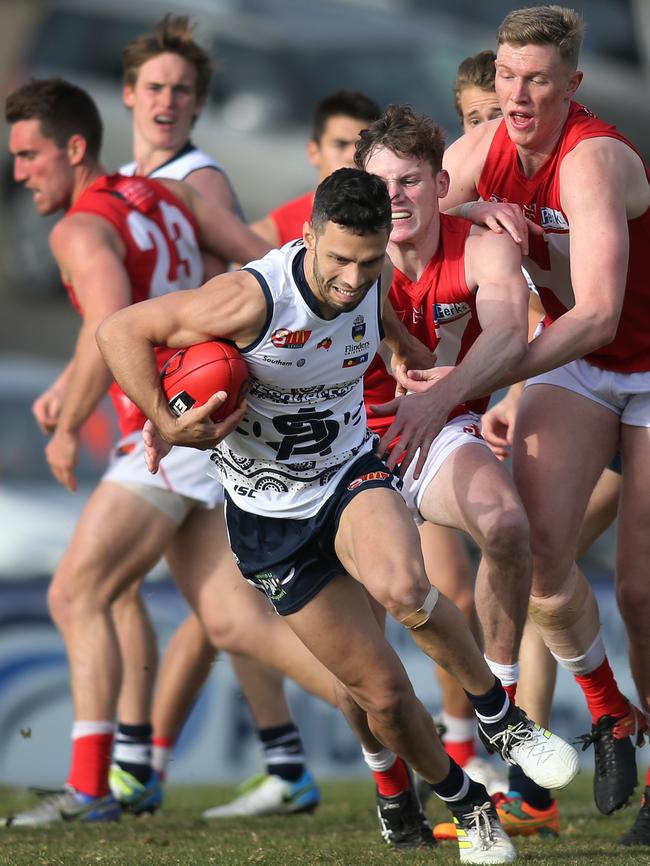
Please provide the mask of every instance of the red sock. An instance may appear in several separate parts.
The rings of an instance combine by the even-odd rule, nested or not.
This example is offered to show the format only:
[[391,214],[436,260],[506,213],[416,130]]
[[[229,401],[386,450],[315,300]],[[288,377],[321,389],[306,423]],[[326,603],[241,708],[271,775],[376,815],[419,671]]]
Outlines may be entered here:
[[618,717],[625,716],[629,710],[629,703],[619,690],[607,658],[595,670],[587,674],[573,676],[584,693],[594,725],[604,715]]
[[388,770],[382,771],[372,771],[372,775],[377,786],[378,792],[381,796],[387,797],[394,796],[410,788],[410,783],[407,769],[403,760],[398,756],[394,763]]
[[649,767],[646,772],[645,784],[646,788],[650,786],[650,767]]
[[175,742],[174,738],[153,735],[152,740],[152,766],[156,771],[161,781],[165,781],[167,765],[171,759],[171,756]]
[[506,685],[502,685],[509,698],[511,703],[515,705],[516,701],[515,702],[517,687],[517,682]]
[[98,797],[103,796],[109,792],[108,777],[112,754],[113,734],[92,734],[73,739],[71,766],[68,781],[76,790],[86,795]]
[[464,767],[469,760],[476,755],[475,742],[473,738],[471,739],[453,742],[443,741],[443,745],[449,757],[457,763],[460,767]]

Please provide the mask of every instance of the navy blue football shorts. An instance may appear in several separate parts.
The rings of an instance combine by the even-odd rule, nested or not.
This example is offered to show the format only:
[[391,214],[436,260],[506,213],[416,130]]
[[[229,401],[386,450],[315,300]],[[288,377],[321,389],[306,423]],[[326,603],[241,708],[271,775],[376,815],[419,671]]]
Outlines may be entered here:
[[402,482],[376,455],[369,453],[354,461],[322,508],[314,516],[303,519],[271,518],[250,513],[239,508],[227,492],[225,513],[231,547],[241,572],[248,582],[265,593],[279,614],[286,615],[294,613],[306,605],[333,577],[347,573],[335,553],[335,539],[342,512],[354,497],[365,490],[381,487],[399,491]]

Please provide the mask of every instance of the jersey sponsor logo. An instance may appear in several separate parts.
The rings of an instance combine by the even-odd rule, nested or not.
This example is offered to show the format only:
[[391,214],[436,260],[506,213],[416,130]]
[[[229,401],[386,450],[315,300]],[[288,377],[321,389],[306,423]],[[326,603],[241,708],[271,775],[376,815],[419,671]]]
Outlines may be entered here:
[[355,342],[360,342],[363,338],[365,334],[366,330],[365,320],[363,315],[357,315],[354,320],[351,333],[352,337]]
[[251,498],[255,498],[256,492],[252,489],[240,484],[234,484],[233,489],[236,494],[240,496]]
[[278,366],[287,367],[293,366],[293,362],[267,355],[262,355],[261,360],[266,363]]
[[367,351],[370,347],[370,341],[365,341],[362,343],[349,344],[345,346],[345,356],[356,355],[362,352]]
[[276,348],[291,349],[301,348],[305,346],[312,333],[311,329],[294,331],[283,328],[279,328],[274,331],[271,336],[271,341]]
[[269,599],[273,601],[278,601],[287,595],[287,590],[283,588],[292,580],[295,575],[295,567],[292,567],[284,578],[275,575],[273,571],[260,572],[254,575],[255,580],[254,582],[261,586]]
[[569,227],[568,223],[561,211],[545,206],[540,208],[541,218],[541,224],[543,228],[558,229],[568,231]]
[[330,349],[333,343],[332,338],[326,337],[317,344],[317,349],[325,349],[326,351]]
[[383,471],[375,471],[366,473],[358,477],[348,484],[347,489],[349,492],[357,489],[363,484],[370,481],[384,481],[390,477],[390,473]]
[[434,321],[438,323],[450,322],[458,319],[468,314],[471,310],[470,305],[464,302],[458,303],[436,303],[432,305],[433,315]]
[[345,358],[342,363],[342,368],[347,368],[359,365],[368,361],[369,353],[365,353],[365,354],[354,357]]
[[194,405],[195,401],[187,392],[183,391],[171,398],[168,405],[174,414],[180,416]]

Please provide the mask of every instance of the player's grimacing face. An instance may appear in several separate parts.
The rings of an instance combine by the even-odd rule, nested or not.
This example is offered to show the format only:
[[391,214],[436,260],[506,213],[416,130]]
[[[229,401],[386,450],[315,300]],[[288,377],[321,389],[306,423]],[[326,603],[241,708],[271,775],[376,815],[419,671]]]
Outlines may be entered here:
[[384,231],[359,235],[344,227],[332,222],[327,222],[318,234],[314,233],[308,246],[312,259],[311,275],[306,274],[324,318],[332,318],[340,313],[352,310],[361,302],[380,275],[385,261],[388,232]]
[[552,45],[513,45],[506,43],[499,46],[497,55],[495,85],[497,95],[510,137],[515,144],[524,148],[542,150],[553,145],[559,135],[566,118],[566,109],[570,100],[574,96],[582,77],[582,73],[569,69],[561,57],[557,48]]
[[53,139],[43,135],[40,120],[35,119],[17,121],[11,126],[9,138],[9,148],[14,160],[14,179],[31,192],[38,215],[48,215],[70,206],[73,188],[73,175],[66,148],[61,148]]
[[368,126],[368,122],[356,119],[343,115],[335,115],[328,119],[319,142],[309,141],[308,151],[311,162],[319,170],[319,180],[321,181],[340,168],[353,168],[355,147],[361,131]]
[[167,52],[151,58],[140,67],[134,86],[125,85],[123,93],[124,102],[133,112],[133,123],[138,134],[153,148],[177,149],[183,146],[189,137],[194,120],[200,109],[196,96],[196,70],[193,64],[179,55]]
[[486,90],[475,85],[468,85],[460,90],[458,99],[462,119],[463,131],[467,132],[476,126],[503,115],[496,94],[493,90]]
[[397,154],[388,148],[378,147],[371,154],[365,165],[366,170],[381,177],[386,184],[391,199],[392,227],[390,238],[391,243],[409,242],[413,243],[431,233],[433,225],[439,212],[438,198],[446,191],[446,184],[443,193],[439,182],[442,175],[446,178],[446,173],[440,172],[434,176],[431,164],[416,157]]

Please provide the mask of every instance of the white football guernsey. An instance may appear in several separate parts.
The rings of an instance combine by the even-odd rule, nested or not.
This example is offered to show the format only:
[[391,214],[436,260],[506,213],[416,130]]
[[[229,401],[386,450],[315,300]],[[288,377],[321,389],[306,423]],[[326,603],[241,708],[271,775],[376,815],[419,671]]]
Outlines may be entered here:
[[239,427],[212,451],[215,472],[238,508],[267,517],[309,518],[320,509],[354,458],[372,450],[375,438],[367,428],[363,392],[363,377],[382,339],[379,281],[375,283],[355,310],[324,320],[304,277],[303,265],[305,250],[301,240],[292,242],[244,268],[258,279],[267,299],[268,311],[264,330],[255,342],[241,351],[249,367],[251,383],[247,398],[248,410]]

